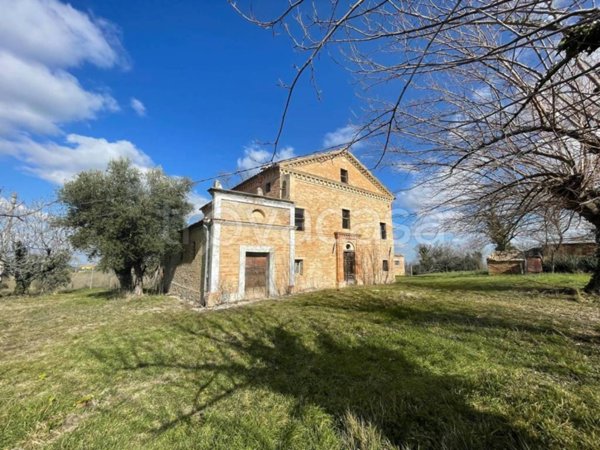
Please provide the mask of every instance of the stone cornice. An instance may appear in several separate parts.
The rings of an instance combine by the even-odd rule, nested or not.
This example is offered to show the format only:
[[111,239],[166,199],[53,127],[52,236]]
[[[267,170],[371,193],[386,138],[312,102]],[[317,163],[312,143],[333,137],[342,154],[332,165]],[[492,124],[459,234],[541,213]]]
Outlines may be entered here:
[[265,206],[283,207],[289,207],[293,202],[289,200],[270,197],[242,191],[231,190],[212,188],[207,191],[214,197],[217,195],[224,199],[237,201],[240,198],[253,199],[252,203],[267,205]]
[[295,229],[295,226],[287,225],[282,225],[265,223],[245,221],[234,220],[224,219],[212,219],[212,222],[216,223],[232,225],[248,226],[253,227],[258,227],[273,228],[289,230],[291,229]]
[[279,164],[282,169],[317,162],[322,162],[327,161],[342,155],[345,155],[347,158],[355,167],[360,172],[383,192],[390,196],[393,201],[394,195],[357,159],[346,147],[341,149],[322,153],[318,153],[309,156],[280,161]]
[[295,176],[302,180],[318,185],[326,186],[340,190],[375,199],[388,203],[393,201],[393,197],[380,194],[361,188],[347,184],[328,179],[302,171],[282,167],[281,172],[285,174],[290,174]]

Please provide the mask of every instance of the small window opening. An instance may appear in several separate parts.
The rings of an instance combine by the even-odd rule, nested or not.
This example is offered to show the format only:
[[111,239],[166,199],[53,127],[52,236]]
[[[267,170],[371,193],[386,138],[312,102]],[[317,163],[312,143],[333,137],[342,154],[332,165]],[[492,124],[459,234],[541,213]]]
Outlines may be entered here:
[[345,229],[350,229],[351,225],[350,216],[350,210],[344,209],[342,209],[342,228]]
[[305,216],[304,214],[305,210],[301,208],[296,208],[295,211],[295,229],[298,231],[304,231],[305,227]]
[[345,169],[341,169],[340,172],[340,181],[343,183],[348,183],[348,171]]
[[303,275],[303,260],[301,259],[296,259],[294,263],[295,274],[299,275]]

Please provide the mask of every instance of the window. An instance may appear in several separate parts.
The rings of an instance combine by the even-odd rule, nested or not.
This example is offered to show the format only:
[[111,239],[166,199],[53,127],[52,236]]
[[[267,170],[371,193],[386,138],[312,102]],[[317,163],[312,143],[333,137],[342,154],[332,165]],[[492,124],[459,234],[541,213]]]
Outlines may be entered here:
[[287,184],[286,180],[283,180],[281,183],[281,198],[283,199],[287,199],[288,196],[287,191]]
[[386,223],[380,223],[380,231],[381,239],[387,239],[387,234]]
[[400,260],[395,260],[395,265],[398,266],[400,265]]
[[295,211],[295,229],[299,231],[303,231],[305,228],[305,222],[304,209],[300,208],[296,208]]
[[340,172],[340,179],[342,183],[348,183],[348,171],[345,169],[341,169]]
[[350,210],[344,209],[342,209],[342,228],[345,229],[350,229],[351,224],[350,219]]
[[251,214],[251,220],[257,223],[262,223],[265,221],[266,215],[263,210],[259,209],[254,209]]
[[384,272],[388,272],[389,270],[389,265],[388,260],[383,260],[383,263],[382,268]]
[[271,191],[271,183],[269,182],[267,182],[265,186],[265,192],[268,193]]
[[299,275],[303,275],[303,260],[301,259],[296,259],[294,262],[294,264],[295,274]]

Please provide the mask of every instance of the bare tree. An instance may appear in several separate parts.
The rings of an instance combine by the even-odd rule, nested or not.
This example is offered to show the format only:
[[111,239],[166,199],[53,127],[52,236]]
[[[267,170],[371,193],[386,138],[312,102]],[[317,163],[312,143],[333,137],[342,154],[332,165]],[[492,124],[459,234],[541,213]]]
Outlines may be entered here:
[[540,219],[536,227],[530,230],[529,237],[531,243],[541,247],[542,252],[545,264],[550,267],[553,273],[555,270],[555,258],[566,238],[572,237],[578,240],[583,239],[589,239],[589,236],[594,234],[589,224],[572,211],[558,211],[551,208],[542,212]]
[[[600,91],[599,63],[596,52],[600,44],[600,12],[594,1],[568,0],[564,2],[500,0],[429,1],[359,0],[350,3],[337,0],[327,2],[295,0],[289,2],[280,15],[270,20],[260,20],[246,12],[251,9],[233,5],[248,19],[263,27],[282,30],[290,36],[295,47],[307,55],[288,87],[289,94],[274,143],[276,150],[295,86],[303,73],[311,71],[316,58],[326,50],[342,57],[361,83],[361,91],[370,93],[364,118],[350,144],[359,139],[371,139],[378,149],[376,168],[383,160],[419,174],[423,182],[455,187],[455,205],[465,207],[462,191],[481,193],[470,197],[479,203],[514,202],[571,211],[595,226],[596,240],[600,244],[600,137],[598,126]],[[585,290],[600,294],[600,265]]]
[[[295,48],[307,55],[303,63],[299,65],[291,82],[285,86],[289,92],[274,145],[278,145],[294,90],[300,78],[307,72],[313,72],[317,58],[327,51],[342,55],[350,69],[358,75],[365,88],[372,90],[384,83],[397,82],[398,93],[391,102],[382,100],[376,115],[364,126],[357,129],[356,139],[383,134],[385,138],[384,154],[390,145],[400,117],[399,111],[404,100],[408,100],[410,88],[417,90],[422,87],[422,78],[442,74],[454,69],[493,62],[501,57],[533,48],[541,53],[534,59],[547,59],[546,63],[537,72],[537,82],[533,90],[506,107],[521,103],[526,104],[538,93],[542,92],[554,74],[585,52],[590,53],[598,49],[599,13],[593,1],[569,0],[561,3],[548,0],[533,0],[529,1],[503,0],[484,1],[470,0],[441,1],[423,0],[396,1],[392,0],[359,0],[352,2],[340,0],[288,0],[279,14],[264,19],[256,12],[264,2],[230,0],[230,4],[245,18],[258,26],[275,31],[281,30],[289,36]],[[492,46],[480,39],[487,35],[496,38]],[[557,50],[563,50],[565,56],[548,58]],[[538,61],[532,61],[531,67],[535,67]]]
[[9,238],[12,234],[12,225],[14,220],[20,218],[20,214],[17,202],[17,194],[12,194],[10,201],[0,196],[0,282],[2,282],[2,278],[7,270],[8,260],[8,256],[10,248],[10,240]]
[[4,272],[14,277],[16,284],[14,293],[21,294],[26,293],[34,280],[38,282],[40,291],[53,290],[69,281],[69,265],[72,253],[66,229],[56,226],[54,221],[55,215],[52,209],[53,202],[36,202],[29,205],[19,201],[17,195],[13,194],[5,213],[0,222],[0,263]]
[[494,195],[490,192],[486,192],[485,184],[475,185],[463,179],[460,183],[452,177],[448,177],[446,181],[444,192],[450,192],[442,202],[444,206],[440,206],[440,199],[434,198],[425,202],[424,207],[431,211],[446,210],[447,214],[442,216],[440,228],[460,236],[471,236],[482,246],[493,244],[496,251],[506,251],[512,249],[514,240],[526,236],[541,225],[542,219],[541,214],[546,210],[534,202],[519,197],[519,192],[515,191],[509,195],[503,192],[499,195]]

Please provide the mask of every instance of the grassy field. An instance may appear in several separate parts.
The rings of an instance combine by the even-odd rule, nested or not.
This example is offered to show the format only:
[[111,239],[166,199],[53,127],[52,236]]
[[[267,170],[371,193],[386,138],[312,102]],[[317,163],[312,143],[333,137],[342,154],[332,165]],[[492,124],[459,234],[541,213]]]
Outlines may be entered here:
[[0,301],[0,448],[194,448],[217,449],[396,448],[598,448],[600,441],[600,304],[579,298],[574,289],[584,286],[587,276],[518,276],[496,277],[464,274],[406,278],[391,286],[326,291],[262,302],[240,308],[200,313],[173,298],[120,299],[102,291],[81,291],[39,298],[7,298]]

